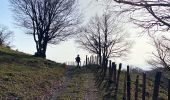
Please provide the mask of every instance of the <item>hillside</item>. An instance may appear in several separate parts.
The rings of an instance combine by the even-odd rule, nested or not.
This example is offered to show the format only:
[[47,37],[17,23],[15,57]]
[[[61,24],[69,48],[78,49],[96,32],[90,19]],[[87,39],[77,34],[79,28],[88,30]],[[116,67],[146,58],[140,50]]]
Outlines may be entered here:
[[153,79],[157,71],[158,71],[162,72],[161,83],[163,84],[161,84],[166,90],[168,87],[168,80],[170,77],[170,72],[163,68],[156,68],[154,69],[146,72],[146,73],[149,77],[148,78],[152,80],[155,80]]
[[101,93],[97,87],[95,85],[94,74],[91,70],[86,67],[85,66],[79,69],[74,66],[69,66],[66,68],[66,72],[64,77],[62,83],[61,87],[58,89],[51,99],[52,100],[103,100],[102,97]]
[[65,69],[65,65],[63,64],[56,63],[52,61],[39,58],[36,58],[31,55],[30,55],[20,52],[12,50],[9,48],[4,47],[0,47],[0,99],[41,99],[49,97],[51,94],[52,96],[53,87],[55,87],[55,84],[59,83],[60,79],[64,74]]
[[[142,100],[142,83],[143,85],[142,80],[143,80],[142,78],[142,74],[140,73],[135,72],[131,71],[130,70],[131,86],[131,100],[135,100],[135,86],[136,76],[139,75],[139,80],[138,95],[138,99],[141,100]],[[108,77],[106,76],[101,86],[101,87],[97,88],[101,91],[101,96],[104,97],[104,100],[113,100],[113,98],[115,91],[113,90],[111,90],[113,86],[113,84],[111,84],[111,89],[109,90],[106,89],[108,80],[107,81]],[[147,76],[146,83],[146,95],[145,93],[146,100],[152,100],[153,95],[154,81],[154,75],[150,76],[147,73],[146,78]],[[124,94],[124,89],[125,75],[126,71],[121,71],[119,81],[118,87],[117,98],[118,100],[122,100],[122,98]],[[159,99],[157,100],[168,100],[168,91],[167,93],[168,89],[167,88],[163,88],[162,83],[164,82],[161,82],[161,84],[159,92]],[[94,66],[89,66],[89,67],[95,74],[93,75],[96,75],[96,69],[98,69]],[[108,95],[110,92],[108,91],[113,91],[110,93],[112,94]],[[153,79],[151,79],[149,78],[153,77]]]
[[[108,80],[107,75],[105,78],[101,86],[102,87],[97,87],[95,83],[96,81],[96,77],[97,75],[96,70],[98,66],[94,65],[88,65],[90,66],[85,66],[80,69],[75,68],[75,66],[68,66],[66,69],[65,77],[63,81],[60,90],[59,88],[55,95],[54,95],[52,100],[61,100],[113,100],[113,98],[115,91],[111,89],[113,85],[114,84],[111,84],[111,88],[108,90],[106,89]],[[131,81],[131,100],[135,100],[135,86],[136,76],[139,75],[138,99],[136,100],[142,100],[142,85],[143,85],[142,81],[142,77],[141,73],[130,71]],[[146,100],[152,100],[153,95],[154,81],[148,77],[152,77],[147,74],[146,85],[146,95],[145,93]],[[122,100],[122,98],[124,94],[124,89],[125,75],[126,71],[121,71],[120,77],[119,80],[119,85],[117,95],[117,100]],[[162,84],[160,87],[158,100],[168,100],[168,96],[167,87],[166,89],[162,87]],[[112,91],[110,95],[108,95],[110,90],[111,91]]]
[[[97,67],[93,65],[89,66],[84,66],[83,68],[79,69],[75,68],[75,66],[67,66],[63,64],[56,63],[52,61],[34,57],[31,55],[26,54],[21,52],[15,51],[5,47],[0,47],[0,99],[17,99],[21,100],[26,99],[32,99],[63,100],[73,100],[71,99],[78,100],[111,100],[111,98],[106,98],[107,93],[104,88],[99,87],[98,89],[96,85],[95,86],[95,81],[96,71]],[[148,78],[147,80],[146,87],[146,100],[150,100],[152,99],[153,87],[153,79]],[[118,100],[121,100],[123,93],[125,71],[122,71],[120,75],[119,85],[117,95]],[[135,83],[136,77],[138,73],[132,71],[130,72],[131,78],[131,96],[132,100],[134,100],[135,91]],[[161,86],[159,94],[159,99],[162,100],[167,100],[167,90]],[[139,94],[139,99],[141,99],[142,89],[142,76],[139,72],[139,87],[138,89],[139,91],[138,96]],[[150,71],[149,73],[151,74],[147,74],[147,76],[152,77],[154,77]],[[107,77],[102,84],[104,86],[107,81]],[[114,96],[114,91],[110,94]]]

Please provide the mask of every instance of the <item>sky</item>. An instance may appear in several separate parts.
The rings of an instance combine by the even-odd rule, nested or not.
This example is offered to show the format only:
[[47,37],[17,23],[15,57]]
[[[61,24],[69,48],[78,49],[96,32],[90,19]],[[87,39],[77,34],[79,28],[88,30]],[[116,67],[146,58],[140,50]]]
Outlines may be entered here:
[[[7,1],[9,0],[1,0],[0,7],[0,24],[7,26],[10,30],[14,32],[14,36],[12,40],[13,49],[21,51],[26,53],[33,54],[36,52],[35,44],[31,35],[28,35],[24,33],[24,29],[23,29],[15,24],[15,21],[13,17],[14,13],[11,11],[9,2]],[[131,48],[131,53],[129,54],[127,59],[114,59],[112,60],[116,60],[117,63],[121,62],[126,65],[131,65],[142,68],[142,69],[146,69],[150,68],[146,61],[150,56],[150,52],[151,53],[153,49],[149,43],[148,37],[145,36],[141,37],[137,37],[138,29],[134,28],[133,25],[127,25],[126,27],[126,31],[132,35],[130,39],[134,40],[135,42],[132,49]],[[80,46],[74,42],[74,39],[70,39],[57,45],[49,45],[47,49],[47,58],[54,61],[59,62],[75,61],[74,60],[78,53],[83,61],[85,59],[85,55],[91,55],[86,51],[85,51],[78,47]],[[83,13],[85,23],[91,17],[102,11],[102,7],[96,1],[86,0],[79,0],[80,11]]]

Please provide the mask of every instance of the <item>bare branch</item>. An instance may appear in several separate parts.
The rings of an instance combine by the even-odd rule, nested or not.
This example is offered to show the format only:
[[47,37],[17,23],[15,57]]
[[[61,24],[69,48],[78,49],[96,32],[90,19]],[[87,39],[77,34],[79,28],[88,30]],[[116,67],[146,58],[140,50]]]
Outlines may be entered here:
[[77,41],[80,45],[83,48],[93,53],[98,55],[99,59],[103,59],[108,60],[109,58],[116,57],[122,57],[127,55],[132,43],[128,40],[125,39],[129,37],[128,36],[127,33],[124,33],[120,25],[121,24],[116,24],[119,22],[112,13],[106,12],[108,13],[105,13],[101,16],[92,17],[88,24],[84,26],[80,29],[80,33],[77,39]]
[[40,56],[45,57],[46,55],[45,56],[47,45],[48,44],[57,44],[61,42],[62,41],[64,41],[71,36],[75,34],[76,34],[77,25],[79,24],[79,17],[80,17],[77,11],[76,2],[76,0],[10,0],[13,10],[15,14],[16,20],[19,26],[26,28],[29,34],[33,35],[34,40],[36,44],[37,53],[36,55],[42,57]]

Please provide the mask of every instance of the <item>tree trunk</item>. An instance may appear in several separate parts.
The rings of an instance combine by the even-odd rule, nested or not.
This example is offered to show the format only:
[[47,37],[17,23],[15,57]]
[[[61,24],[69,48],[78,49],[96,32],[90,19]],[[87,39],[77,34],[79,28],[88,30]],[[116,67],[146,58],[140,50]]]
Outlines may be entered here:
[[46,54],[47,46],[48,42],[47,39],[45,39],[43,45],[43,51],[42,55],[45,59],[46,58]]
[[37,51],[34,56],[37,57],[46,58],[46,54],[47,44],[48,43],[47,39],[44,39],[44,42],[40,41],[39,40],[37,44],[36,42],[36,47]]

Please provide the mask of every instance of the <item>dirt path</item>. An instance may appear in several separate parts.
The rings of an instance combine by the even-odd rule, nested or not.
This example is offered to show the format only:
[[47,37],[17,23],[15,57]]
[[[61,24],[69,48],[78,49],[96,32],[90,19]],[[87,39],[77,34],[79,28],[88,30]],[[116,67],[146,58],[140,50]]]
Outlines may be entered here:
[[77,69],[73,67],[68,67],[65,75],[63,78],[61,87],[60,88],[56,90],[54,94],[50,100],[101,100],[99,93],[96,87],[95,88],[94,79],[93,73],[88,70],[85,68]]
[[85,91],[84,100],[98,100],[102,98],[99,98],[99,94],[97,88],[95,86],[93,73],[89,73],[86,77],[87,79],[85,83],[84,82]]

